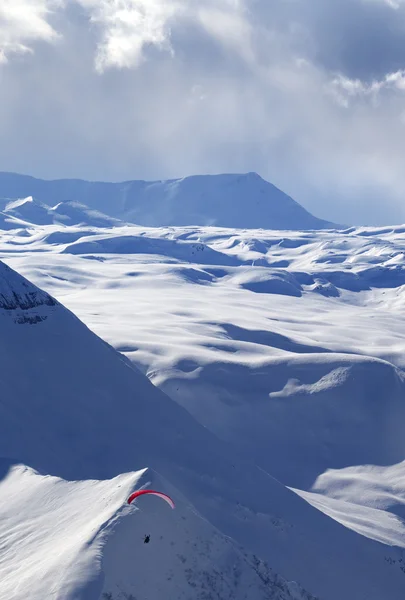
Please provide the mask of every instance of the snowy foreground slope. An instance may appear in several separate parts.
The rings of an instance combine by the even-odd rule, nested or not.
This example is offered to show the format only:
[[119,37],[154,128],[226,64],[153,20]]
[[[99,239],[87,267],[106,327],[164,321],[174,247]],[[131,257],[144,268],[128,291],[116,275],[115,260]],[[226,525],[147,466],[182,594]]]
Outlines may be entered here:
[[[249,555],[205,521],[174,491],[178,499],[177,511],[169,516],[155,498],[136,508],[123,505],[123,497],[136,487],[152,480],[154,487],[170,487],[151,473],[142,472],[121,475],[108,481],[69,481],[41,475],[22,465],[15,465],[9,469],[0,486],[0,533],[2,541],[1,580],[1,598],[158,598],[163,596],[181,598],[197,597],[246,598],[273,598],[282,600],[311,599],[297,584],[285,582],[254,555]],[[146,547],[142,542],[145,529],[151,534],[154,543]]]
[[[276,598],[281,600],[312,598],[296,584],[289,584],[267,567],[261,560],[226,536],[206,519],[219,521],[222,502],[235,512],[242,501],[254,500],[253,492],[237,490],[242,481],[253,490],[256,484],[265,492],[267,501],[274,491],[280,504],[283,495],[299,508],[301,504],[293,494],[248,464],[233,465],[226,448],[196,423],[110,347],[95,336],[70,313],[52,299],[0,263],[0,316],[3,336],[0,350],[2,390],[0,408],[0,463],[2,479],[0,483],[0,595],[5,598],[41,600],[46,597],[95,599],[100,597],[159,598],[162,593],[176,598],[203,597],[213,594],[222,598]],[[148,483],[169,493],[176,499],[177,508],[173,513],[153,497],[141,502],[139,509],[124,504],[132,489]],[[160,468],[182,491],[152,473],[118,474],[128,468],[148,463]],[[153,536],[153,545],[145,547],[142,539],[145,530]],[[186,498],[184,492],[203,509],[204,518]],[[115,477],[108,481],[95,481],[94,477]],[[229,515],[230,527],[237,517]]]
[[[48,181],[17,174],[0,172],[0,204],[0,209],[7,214],[12,210],[8,206],[9,199],[22,199],[32,196],[37,207],[33,223],[42,224],[52,222],[49,217],[55,217],[60,222],[65,219],[66,224],[72,224],[72,209],[66,210],[73,202],[104,213],[105,222],[110,217],[146,226],[189,225],[214,225],[224,227],[262,228],[273,229],[325,229],[334,225],[315,217],[290,197],[255,173],[242,174],[202,175],[164,181],[128,181],[120,183],[91,182],[79,180],[62,180]],[[100,215],[88,214],[84,221],[89,225],[92,218],[94,226],[102,226]],[[60,207],[56,216],[54,207],[58,202]],[[27,213],[28,207],[24,206],[22,210]]]
[[[55,598],[92,600],[99,597],[172,598],[318,598],[322,600],[402,600],[405,587],[403,494],[405,380],[404,376],[403,261],[403,229],[353,229],[340,232],[277,232],[190,228],[151,229],[120,225],[112,230],[54,224],[10,229],[1,235],[0,256],[78,314],[84,322],[122,353],[105,344],[60,304],[2,265],[0,275],[1,351],[0,454],[4,462],[0,493],[0,581],[21,598],[43,599],[43,589],[52,589]],[[173,512],[157,498],[130,508],[124,504],[129,491],[149,482],[172,495],[179,507]],[[152,533],[151,545],[143,545],[143,534]],[[27,594],[30,583],[38,596]],[[70,516],[61,521],[60,509]]]

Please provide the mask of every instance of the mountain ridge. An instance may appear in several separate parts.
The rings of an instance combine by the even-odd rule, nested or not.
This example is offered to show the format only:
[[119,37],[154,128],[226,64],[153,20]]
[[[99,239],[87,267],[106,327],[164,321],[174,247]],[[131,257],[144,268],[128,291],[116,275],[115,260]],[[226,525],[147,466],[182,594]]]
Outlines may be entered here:
[[191,175],[183,178],[153,181],[129,180],[118,182],[87,181],[82,179],[60,179],[48,180],[7,172],[0,172],[0,197],[12,199],[32,197],[49,206],[62,202],[73,202],[81,204],[115,219],[152,227],[192,225],[252,229],[307,229],[314,230],[340,228],[337,224],[315,217],[289,196],[254,172],[241,174]]

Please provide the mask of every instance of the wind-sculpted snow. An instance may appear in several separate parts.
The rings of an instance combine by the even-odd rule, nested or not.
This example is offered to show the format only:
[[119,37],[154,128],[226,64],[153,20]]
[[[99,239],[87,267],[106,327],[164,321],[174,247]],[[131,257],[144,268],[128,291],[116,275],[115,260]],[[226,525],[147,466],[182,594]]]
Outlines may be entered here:
[[[389,546],[396,546],[402,549],[405,548],[405,522],[390,511],[347,501],[334,499],[332,496],[295,489],[295,492],[313,506],[346,527],[351,529],[361,535]],[[402,550],[395,559],[390,559],[390,564],[397,565],[405,574],[405,551]]]
[[380,466],[369,464],[358,466],[353,466],[337,470],[328,470],[317,479],[312,489],[319,494],[324,494],[336,499],[389,511],[405,519],[405,460],[397,464],[393,463],[388,466]]
[[[368,230],[298,232],[186,227],[150,228],[131,226],[103,228],[54,224],[4,231],[0,241],[0,257],[70,309],[121,354],[102,341],[59,304],[29,308],[48,318],[31,328],[16,325],[5,308],[2,323],[0,421],[0,455],[68,481],[103,480],[149,468],[181,507],[177,517],[154,508],[152,518],[136,513],[117,520],[83,572],[65,564],[62,550],[61,569],[90,590],[99,564],[104,575],[101,599],[151,595],[151,600],[163,597],[196,598],[212,595],[259,600],[265,599],[254,565],[259,561],[259,569],[276,600],[295,598],[291,581],[298,582],[296,597],[302,600],[307,592],[322,600],[402,600],[405,581],[400,466],[405,460],[404,424],[405,418],[405,341],[403,263],[405,239],[401,228],[386,228],[365,236]],[[9,272],[10,290],[25,288],[17,273]],[[241,573],[239,586],[235,586],[230,563]],[[152,529],[151,545],[144,545],[141,538]]]
[[[329,469],[319,476],[313,485],[310,492],[296,491],[311,504],[344,525],[370,538],[389,544],[405,548],[405,460],[397,464],[383,465],[365,464],[337,469]],[[397,563],[405,574],[405,551],[397,560]]]

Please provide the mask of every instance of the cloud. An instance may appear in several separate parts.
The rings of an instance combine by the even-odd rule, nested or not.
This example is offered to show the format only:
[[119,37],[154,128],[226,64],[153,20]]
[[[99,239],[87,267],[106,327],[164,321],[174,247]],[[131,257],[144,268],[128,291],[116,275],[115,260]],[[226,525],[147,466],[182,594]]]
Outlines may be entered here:
[[37,41],[52,42],[57,38],[57,33],[51,25],[49,21],[53,10],[61,6],[61,2],[57,0],[2,0],[0,4],[0,62],[7,62],[10,56],[14,54],[22,54],[32,51],[30,44]]
[[405,21],[405,5],[403,1],[397,3],[396,10],[384,0],[331,0],[327,2],[323,0],[274,0],[270,3],[263,0],[259,0],[261,13],[261,21],[265,20],[270,28],[274,23],[278,30],[293,33],[292,27],[299,28],[301,47],[311,60],[320,66],[330,71],[339,72],[349,77],[369,81],[376,78],[380,79],[387,73],[405,68],[405,47],[404,43]]
[[330,91],[337,101],[343,106],[348,108],[351,100],[356,99],[370,100],[371,104],[375,106],[381,99],[381,96],[385,93],[399,93],[403,96],[405,89],[405,70],[395,72],[386,74],[382,80],[375,80],[370,83],[365,82],[359,79],[351,79],[340,74],[330,81],[329,86]]
[[390,7],[396,10],[400,8],[403,3],[403,0],[367,0],[376,2],[375,1],[384,3]]
[[[108,180],[165,178],[205,172],[257,171],[320,216],[342,222],[405,221],[403,164],[405,115],[404,106],[405,80],[405,5],[394,8],[381,0],[243,0],[71,0],[64,2],[0,2],[0,47],[5,49],[3,29],[8,37],[7,63],[0,68],[0,140],[0,169],[24,172],[47,177],[72,176]],[[26,55],[18,58],[9,48],[21,45]]]
[[96,66],[98,71],[102,72],[109,67],[116,67],[120,68],[138,66],[143,57],[144,46],[152,45],[162,49],[170,50],[170,20],[182,10],[182,3],[175,0],[171,2],[166,2],[159,0],[78,0],[81,5],[89,12],[91,22],[97,25],[100,31],[101,39],[97,49]]
[[97,71],[101,73],[110,67],[123,68],[138,67],[144,59],[145,50],[152,47],[169,52],[173,55],[173,47],[171,43],[171,25],[176,21],[182,20],[189,23],[197,22],[214,38],[234,49],[241,49],[244,45],[244,40],[249,28],[242,16],[244,9],[241,0],[218,0],[214,1],[182,0],[76,0],[87,12],[91,23],[97,27],[101,40],[97,43],[96,65]]

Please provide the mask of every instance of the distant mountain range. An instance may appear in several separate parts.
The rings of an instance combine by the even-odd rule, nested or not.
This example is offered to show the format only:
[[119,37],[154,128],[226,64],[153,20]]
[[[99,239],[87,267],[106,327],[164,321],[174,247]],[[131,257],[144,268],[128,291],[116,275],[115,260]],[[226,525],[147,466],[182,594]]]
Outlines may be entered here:
[[4,230],[21,226],[15,219],[35,224],[48,224],[54,222],[69,224],[84,223],[107,228],[125,222],[148,226],[212,226],[247,229],[269,229],[314,230],[339,228],[336,224],[316,218],[290,197],[255,173],[212,175],[200,175],[164,181],[129,181],[118,183],[93,182],[73,179],[65,179],[49,181],[12,173],[0,172],[0,210],[2,214],[0,225]]

